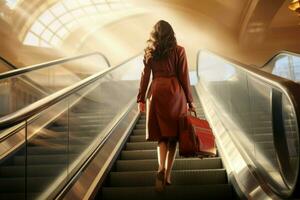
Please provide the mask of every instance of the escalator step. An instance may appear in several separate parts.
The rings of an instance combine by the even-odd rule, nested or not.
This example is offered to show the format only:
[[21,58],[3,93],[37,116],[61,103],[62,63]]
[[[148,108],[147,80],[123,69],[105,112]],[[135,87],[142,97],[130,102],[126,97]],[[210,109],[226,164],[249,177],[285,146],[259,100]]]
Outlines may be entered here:
[[140,199],[147,200],[168,200],[183,199],[188,200],[203,199],[208,200],[233,199],[233,194],[232,187],[228,184],[215,184],[211,185],[193,185],[177,186],[173,185],[171,186],[167,186],[164,192],[160,193],[156,192],[154,187],[104,187],[102,190],[102,200],[117,200],[121,199],[140,200]]
[[[126,160],[130,160],[147,159],[157,159],[157,151],[155,150],[123,150],[121,153],[121,159]],[[177,150],[176,154],[176,158],[179,158],[179,153]]]
[[[203,170],[173,170],[171,175],[172,177],[172,185],[190,185],[213,184],[220,184],[227,183],[227,175],[225,169],[207,169]],[[109,180],[110,186],[116,187],[131,186],[129,187],[136,186],[152,186],[155,181],[156,171],[137,171],[133,172],[111,172],[109,176]]]
[[132,136],[133,135],[145,135],[146,134],[146,130],[144,129],[134,129],[133,132]]
[[145,130],[146,128],[146,124],[136,124],[135,128],[136,130],[143,129]]
[[157,142],[130,142],[126,144],[126,150],[145,150],[156,149],[157,145]]
[[[185,158],[181,159],[176,159],[174,163],[173,170],[186,170],[207,169],[218,169],[222,168],[222,162],[220,158],[214,158],[204,159],[202,160],[197,158],[193,159],[188,159]],[[156,159],[151,159],[146,160],[118,160],[116,164],[116,171],[153,171],[157,170],[158,164]]]
[[139,119],[137,123],[137,125],[146,124],[146,120],[144,119]]
[[146,142],[146,136],[144,135],[141,135],[137,136],[130,136],[130,137],[129,141],[132,142]]

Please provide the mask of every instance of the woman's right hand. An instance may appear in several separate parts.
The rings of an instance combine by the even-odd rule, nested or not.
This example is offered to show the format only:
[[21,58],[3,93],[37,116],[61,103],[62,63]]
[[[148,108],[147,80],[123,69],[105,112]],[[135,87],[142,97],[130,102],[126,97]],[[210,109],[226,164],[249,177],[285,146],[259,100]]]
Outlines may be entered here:
[[146,109],[145,108],[145,103],[141,102],[139,102],[139,108],[140,112],[143,112],[144,113]]
[[189,103],[188,104],[188,111],[191,111],[196,112],[196,107],[193,102]]

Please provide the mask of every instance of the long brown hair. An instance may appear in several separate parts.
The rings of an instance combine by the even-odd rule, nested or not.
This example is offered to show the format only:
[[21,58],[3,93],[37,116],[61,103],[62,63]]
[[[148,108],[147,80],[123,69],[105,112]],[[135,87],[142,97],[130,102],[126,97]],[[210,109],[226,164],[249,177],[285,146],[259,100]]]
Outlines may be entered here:
[[147,46],[145,50],[145,52],[144,59],[147,64],[149,62],[148,61],[152,59],[154,60],[158,60],[165,57],[169,55],[169,54],[177,45],[177,40],[176,40],[174,31],[171,25],[167,22],[163,20],[159,20],[155,25],[150,35],[150,37],[147,41]]

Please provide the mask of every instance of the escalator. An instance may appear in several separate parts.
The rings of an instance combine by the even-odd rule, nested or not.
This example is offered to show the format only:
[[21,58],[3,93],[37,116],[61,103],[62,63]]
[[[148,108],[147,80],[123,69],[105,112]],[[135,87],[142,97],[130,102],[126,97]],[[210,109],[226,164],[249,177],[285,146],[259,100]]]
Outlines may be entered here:
[[285,51],[281,52],[280,52],[271,58],[261,69],[268,72],[273,74],[299,83],[300,81],[300,55],[296,53],[292,52]]
[[[120,94],[116,102],[109,92],[116,90],[116,93],[120,93],[120,90],[133,91],[132,86],[137,85],[137,81],[126,80],[121,82],[113,79],[123,74],[127,63],[126,62],[116,67],[117,69],[104,67],[98,66],[97,73],[92,73],[89,75],[79,73],[75,74],[82,79],[78,82],[59,88],[56,86],[50,88],[51,93],[46,93],[38,99],[30,104],[26,98],[17,100],[22,101],[24,106],[6,113],[0,120],[1,126],[0,142],[1,150],[0,183],[1,187],[0,192],[0,199],[42,199],[54,197],[78,169],[92,150],[96,139],[101,140],[107,127],[115,125],[113,122],[125,105],[129,103],[128,99],[132,93],[125,95]],[[57,67],[47,64],[47,67],[39,65],[38,69],[31,69],[22,73],[18,72],[9,72],[11,76],[7,73],[2,75],[4,79],[14,79],[17,73],[17,79],[30,78],[34,84],[38,84],[43,88],[49,89],[48,85],[37,81],[36,77],[32,76],[32,73],[36,73],[40,69],[50,71],[57,70]],[[90,67],[89,72],[95,70],[92,65],[85,61],[86,57],[90,60],[90,56],[81,56],[79,63],[84,64],[84,67]],[[67,62],[66,61],[54,61],[55,65]],[[73,69],[77,69],[73,62],[68,64]],[[115,73],[108,73],[113,70]]]
[[[144,113],[139,118],[117,161],[116,161],[114,170],[109,173],[106,183],[102,189],[100,199],[106,200],[123,199],[180,199],[194,199],[198,197],[202,199],[234,199],[234,191],[230,183],[228,183],[226,169],[223,167],[221,157],[198,159],[200,158],[187,158],[179,157],[178,150],[176,157],[172,173],[172,185],[166,187],[166,190],[162,193],[155,192],[154,184],[157,168],[157,142],[149,142],[145,141],[145,120],[146,117]],[[197,94],[192,89],[196,102],[198,117],[205,118],[201,105],[197,98]]]
[[17,67],[11,63],[6,59],[1,56],[0,57],[0,73],[5,72],[11,70],[17,69]]
[[4,116],[17,111],[60,90],[78,82],[94,74],[102,71],[108,68],[110,64],[105,56],[100,53],[96,52],[72,57],[65,58],[48,62],[13,70],[0,74],[0,100],[1,104],[0,111],[0,116]]
[[193,95],[196,102],[198,115],[208,120],[215,134],[218,151],[218,156],[214,158],[182,158],[177,154],[172,174],[172,185],[167,187],[164,193],[156,193],[154,189],[155,172],[157,167],[156,143],[145,141],[145,115],[139,113],[135,102],[142,65],[142,57],[134,57],[117,66],[89,75],[82,75],[81,80],[62,87],[50,87],[52,93],[9,113],[0,118],[1,135],[0,142],[0,199],[128,199],[191,199],[197,197],[205,199],[268,199],[299,198],[299,133],[298,129],[300,110],[298,105],[300,101],[299,84],[221,57],[211,52],[202,51],[199,55],[197,70],[199,81],[193,88]]

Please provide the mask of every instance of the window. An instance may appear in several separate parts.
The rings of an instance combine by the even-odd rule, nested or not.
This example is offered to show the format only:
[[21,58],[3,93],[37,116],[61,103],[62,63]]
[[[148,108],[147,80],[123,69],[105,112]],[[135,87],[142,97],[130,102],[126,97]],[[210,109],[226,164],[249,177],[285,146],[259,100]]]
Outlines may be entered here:
[[[62,41],[73,30],[81,24],[85,24],[88,19],[89,22],[99,20],[102,15],[105,14],[105,17],[98,24],[104,24],[107,20],[108,14],[117,10],[121,10],[133,8],[127,3],[120,0],[61,0],[56,3],[42,13],[40,15],[37,19],[31,26],[28,31],[23,42],[28,45],[40,46],[47,47],[55,47],[59,46]],[[113,12],[109,17],[109,18],[113,19],[117,17]],[[10,0],[9,3],[18,2],[15,0]]]
[[6,0],[6,4],[8,5],[10,9],[14,9],[16,6],[18,2],[18,0]]

